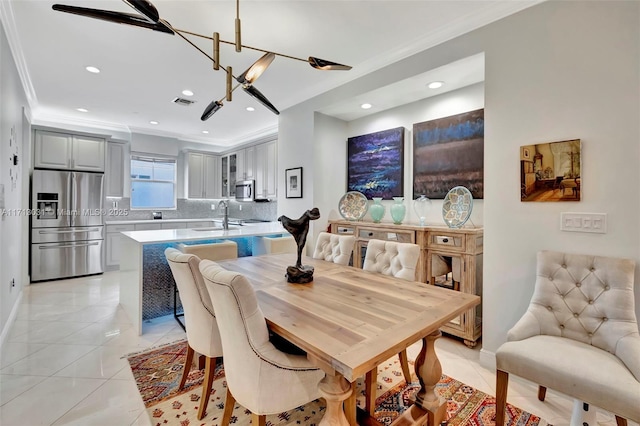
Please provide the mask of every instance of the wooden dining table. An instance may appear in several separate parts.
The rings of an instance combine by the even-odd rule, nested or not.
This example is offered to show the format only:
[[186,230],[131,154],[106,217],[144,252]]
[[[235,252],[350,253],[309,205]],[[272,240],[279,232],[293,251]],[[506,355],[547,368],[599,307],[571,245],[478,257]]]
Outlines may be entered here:
[[446,401],[435,393],[435,388],[443,373],[434,346],[436,339],[441,336],[439,327],[480,303],[480,297],[422,283],[408,281],[326,261],[303,257],[303,264],[315,267],[313,282],[306,284],[294,284],[287,282],[285,275],[287,266],[295,264],[296,254],[278,254],[234,259],[218,262],[223,268],[241,273],[250,280],[270,329],[306,351],[307,357],[326,373],[319,385],[319,392],[326,402],[326,411],[320,425],[356,425],[355,383],[357,379],[409,346],[421,340],[422,348],[415,362],[415,371],[421,387],[415,397],[415,403],[394,421],[392,425],[423,425],[436,426],[446,419]]

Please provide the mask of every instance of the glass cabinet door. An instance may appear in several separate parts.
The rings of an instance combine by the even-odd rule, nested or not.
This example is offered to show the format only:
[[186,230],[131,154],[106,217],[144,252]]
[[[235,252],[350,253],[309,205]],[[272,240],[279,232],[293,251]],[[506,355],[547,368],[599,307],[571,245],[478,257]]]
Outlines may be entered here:
[[229,157],[229,189],[230,197],[232,192],[234,192],[235,188],[235,184],[238,177],[237,174],[237,155],[235,154],[230,154]]
[[221,186],[222,184],[221,193],[223,198],[228,197],[229,195],[229,187],[228,182],[229,184],[228,169],[228,163],[229,159],[227,155],[221,158]]

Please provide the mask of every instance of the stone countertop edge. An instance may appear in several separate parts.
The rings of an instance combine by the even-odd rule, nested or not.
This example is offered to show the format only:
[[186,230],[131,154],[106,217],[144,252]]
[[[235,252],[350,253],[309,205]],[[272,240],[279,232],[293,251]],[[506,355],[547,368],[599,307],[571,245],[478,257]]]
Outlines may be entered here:
[[134,231],[122,232],[121,235],[125,236],[141,244],[147,244],[188,241],[228,238],[236,238],[253,236],[270,235],[283,233],[288,234],[280,222],[267,222],[269,223],[251,224],[236,227],[227,231],[223,230],[216,230],[208,231],[204,230],[182,229],[170,229],[156,230]]
[[187,219],[151,219],[129,220],[112,220],[104,221],[104,225],[119,225],[134,224],[153,223],[192,222],[203,222],[208,221],[221,220],[221,218],[191,218]]

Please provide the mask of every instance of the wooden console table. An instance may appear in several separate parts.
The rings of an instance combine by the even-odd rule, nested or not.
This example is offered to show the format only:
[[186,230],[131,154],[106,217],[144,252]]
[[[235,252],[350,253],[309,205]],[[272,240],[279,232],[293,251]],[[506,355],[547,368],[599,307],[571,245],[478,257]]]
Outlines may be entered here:
[[[329,222],[332,233],[356,236],[356,241],[353,257],[353,266],[361,268],[364,261],[368,240],[376,239],[412,243],[421,246],[421,252],[417,267],[417,281],[452,289],[465,293],[482,296],[483,228],[475,227],[456,229],[434,225],[420,226],[416,224],[395,225],[391,223],[379,223],[341,220]],[[482,320],[482,309],[481,304],[462,314],[442,327],[442,331],[462,338],[467,346],[474,347],[481,334]]]

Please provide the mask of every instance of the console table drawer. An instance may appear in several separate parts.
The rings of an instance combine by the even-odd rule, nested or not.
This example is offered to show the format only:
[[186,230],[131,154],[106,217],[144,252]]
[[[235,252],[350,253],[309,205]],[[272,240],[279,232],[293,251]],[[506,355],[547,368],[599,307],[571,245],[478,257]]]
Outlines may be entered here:
[[428,248],[441,248],[449,250],[464,251],[466,247],[466,239],[464,234],[456,234],[444,232],[430,232],[428,239]]
[[361,240],[377,239],[378,240],[392,241],[404,243],[415,243],[415,231],[402,231],[359,227],[357,238]]

